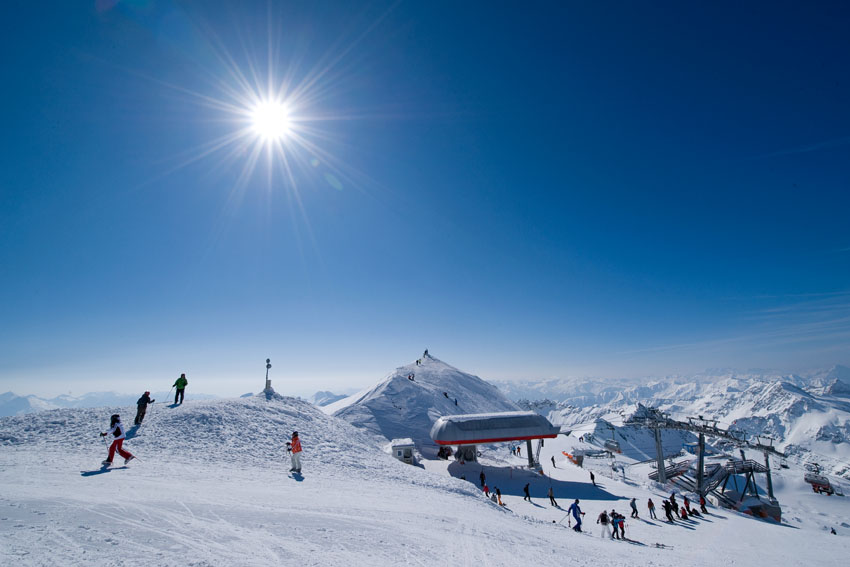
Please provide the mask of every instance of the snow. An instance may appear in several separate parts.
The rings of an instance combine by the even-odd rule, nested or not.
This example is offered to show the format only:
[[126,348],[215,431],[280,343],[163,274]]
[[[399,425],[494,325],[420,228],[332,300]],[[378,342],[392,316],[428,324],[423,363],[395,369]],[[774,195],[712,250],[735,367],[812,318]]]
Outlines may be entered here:
[[581,380],[577,379],[501,384],[509,395],[530,398],[519,405],[546,415],[553,423],[571,427],[577,424],[588,424],[599,418],[618,423],[640,403],[657,407],[678,419],[701,415],[719,420],[721,427],[738,429],[750,435],[772,436],[776,447],[792,456],[799,464],[818,461],[829,473],[850,479],[850,369],[841,366],[803,376],[789,375],[763,370],[744,372],[716,370],[697,375],[615,381]]
[[321,408],[327,413],[388,439],[411,436],[421,454],[430,455],[436,454],[437,449],[430,436],[430,431],[435,420],[444,415],[513,411],[520,409],[515,403],[507,399],[497,388],[478,377],[461,371],[429,355],[421,359],[421,366],[414,363],[398,368],[374,387]]
[[[17,565],[204,566],[227,565],[518,565],[600,565],[714,566],[720,564],[844,565],[850,546],[847,499],[812,494],[796,471],[776,475],[775,485],[789,523],[778,525],[713,508],[711,517],[678,526],[627,519],[628,543],[599,539],[594,517],[603,509],[627,512],[630,497],[660,499],[664,491],[629,471],[625,480],[609,478],[605,463],[596,464],[598,489],[588,484],[588,471],[568,464],[560,451],[572,449],[577,440],[563,436],[547,441],[541,455],[546,477],[521,468],[525,459],[511,456],[505,446],[483,446],[482,465],[426,460],[423,467],[404,465],[382,451],[384,439],[323,412],[305,401],[273,395],[229,400],[193,401],[174,407],[153,404],[142,427],[129,429],[125,447],[140,458],[135,462],[103,471],[97,466],[107,448],[96,434],[106,428],[110,414],[122,408],[64,409],[0,419],[0,563]],[[304,448],[304,478],[289,477],[285,441],[298,429]],[[565,528],[566,506],[579,497],[589,533],[582,535]],[[490,487],[499,486],[507,507],[493,505],[478,489],[478,473],[484,468]],[[561,508],[550,507],[545,497],[550,481]],[[519,495],[526,482],[531,484],[532,503],[524,502]],[[840,536],[829,535],[824,527],[835,525]],[[558,469],[548,464],[554,455]]]

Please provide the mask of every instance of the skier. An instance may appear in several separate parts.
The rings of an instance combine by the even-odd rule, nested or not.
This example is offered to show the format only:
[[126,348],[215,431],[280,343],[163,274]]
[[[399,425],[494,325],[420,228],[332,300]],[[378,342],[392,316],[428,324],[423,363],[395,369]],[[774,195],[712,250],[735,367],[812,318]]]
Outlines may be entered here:
[[634,518],[638,518],[639,516],[635,498],[632,498],[630,504],[632,510],[631,517]]
[[557,503],[554,498],[554,494],[553,489],[550,485],[548,492],[548,496],[550,500],[551,505],[557,507],[558,507]]
[[188,383],[185,373],[182,373],[180,377],[177,379],[173,385],[176,389],[175,394],[174,405],[178,404],[178,397],[179,399],[179,403],[182,404],[184,399],[184,395],[185,389]]
[[554,456],[551,457],[551,463],[552,461],[553,468],[557,468],[555,462]]
[[481,470],[479,477],[482,488],[485,484],[485,479],[486,477],[484,472],[483,469]]
[[289,471],[292,472],[301,473],[301,458],[302,446],[297,431],[292,433],[291,444],[291,451],[292,449],[291,460],[292,467]]
[[685,506],[681,507],[679,511],[680,515],[680,518],[683,520],[687,520],[688,518],[688,516]]
[[102,432],[100,435],[104,437],[111,433],[115,438],[110,446],[107,459],[102,462],[103,465],[108,466],[112,465],[113,458],[116,451],[125,459],[124,463],[125,465],[135,458],[132,454],[122,448],[125,438],[125,433],[123,425],[120,420],[119,414],[113,414],[111,417],[110,428],[108,432]]
[[[624,524],[625,516],[622,515],[616,512],[612,509],[611,514],[614,535],[616,539],[625,539],[624,528]],[[620,535],[619,538],[617,538],[618,527]]]
[[687,496],[686,494],[684,497],[683,505],[685,510],[690,514],[691,510],[690,509],[690,501]]
[[135,415],[134,425],[141,425],[146,413],[147,405],[156,401],[152,399],[151,400],[149,391],[145,391],[143,395],[139,399],[137,402],[137,408],[138,406],[136,417]]
[[530,483],[528,483],[524,486],[523,490],[525,495],[523,499],[524,500],[531,501],[530,497],[529,488]]
[[703,514],[707,514],[708,512],[706,508],[706,500],[704,496],[700,495],[699,501],[700,505],[700,509]]
[[517,456],[521,457],[521,446],[518,445],[516,448]]
[[594,487],[596,487],[595,478],[595,477],[592,471],[590,473],[590,478],[592,483]]
[[672,513],[673,509],[672,505],[668,500],[664,500],[662,504],[664,509],[667,520],[670,523],[674,523],[674,519]]
[[483,491],[485,495],[485,496],[489,498],[490,494],[489,488],[486,483],[483,486]]
[[655,513],[655,507],[654,503],[651,498],[648,501],[647,505],[649,512],[650,518],[654,519],[658,519]]
[[581,510],[579,506],[579,501],[577,498],[572,505],[568,508],[568,513],[572,513],[576,523],[573,531],[581,532],[581,526],[582,522],[581,518],[584,514]]
[[609,524],[609,517],[604,509],[600,514],[597,520],[597,524],[602,524],[601,538],[607,536],[613,539],[613,536],[610,531]]
[[504,506],[504,505],[501,498],[501,492],[499,488],[497,487],[495,487],[495,491],[496,493],[497,499],[499,506]]
[[427,347],[424,351],[423,356],[423,358],[425,358],[429,356],[429,353]]
[[675,498],[675,492],[672,492],[669,501],[674,512],[678,515],[679,511],[679,506]]

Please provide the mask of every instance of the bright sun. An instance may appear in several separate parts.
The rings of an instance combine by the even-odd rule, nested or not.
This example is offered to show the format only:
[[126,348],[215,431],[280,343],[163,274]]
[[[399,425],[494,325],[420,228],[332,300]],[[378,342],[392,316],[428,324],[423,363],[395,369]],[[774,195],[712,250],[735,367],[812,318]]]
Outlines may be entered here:
[[269,142],[281,140],[286,137],[290,129],[290,123],[288,110],[286,106],[279,102],[261,102],[255,106],[251,113],[252,126],[255,132],[263,139]]

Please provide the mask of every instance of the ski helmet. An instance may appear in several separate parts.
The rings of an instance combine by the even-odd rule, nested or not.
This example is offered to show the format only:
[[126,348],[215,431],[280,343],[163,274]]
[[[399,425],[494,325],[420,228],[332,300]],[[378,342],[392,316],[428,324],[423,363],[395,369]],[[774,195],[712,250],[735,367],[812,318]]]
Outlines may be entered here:
[[114,423],[120,421],[120,415],[118,414],[113,414],[111,417],[111,422]]
[[296,431],[294,431],[292,435],[293,437],[297,437],[298,436],[298,432]]

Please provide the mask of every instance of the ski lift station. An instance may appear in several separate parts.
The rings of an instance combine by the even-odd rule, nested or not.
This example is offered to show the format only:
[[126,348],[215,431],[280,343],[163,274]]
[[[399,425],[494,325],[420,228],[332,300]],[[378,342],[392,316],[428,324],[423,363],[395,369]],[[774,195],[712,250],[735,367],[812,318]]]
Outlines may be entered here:
[[476,445],[515,441],[526,441],[529,466],[535,466],[537,461],[536,456],[532,451],[531,441],[535,439],[541,440],[538,446],[538,454],[543,439],[556,437],[560,432],[560,428],[552,424],[543,416],[531,411],[442,416],[434,424],[429,435],[440,446],[458,445],[456,456],[459,460],[470,461],[477,461]]
[[414,441],[409,438],[402,438],[400,439],[393,439],[391,442],[391,450],[394,457],[399,460],[408,464],[414,464],[414,458],[413,454],[414,448]]

